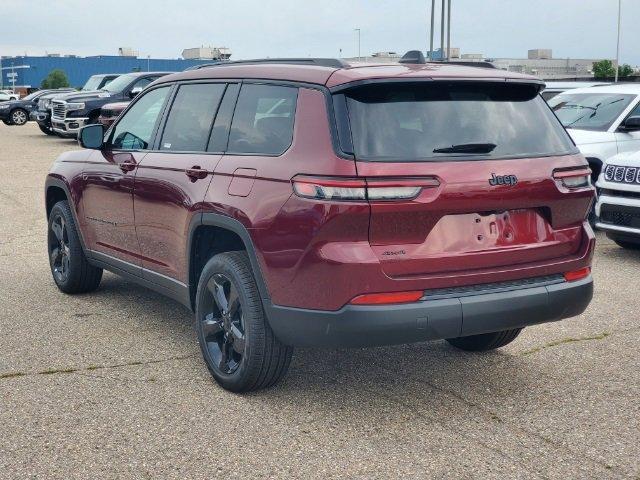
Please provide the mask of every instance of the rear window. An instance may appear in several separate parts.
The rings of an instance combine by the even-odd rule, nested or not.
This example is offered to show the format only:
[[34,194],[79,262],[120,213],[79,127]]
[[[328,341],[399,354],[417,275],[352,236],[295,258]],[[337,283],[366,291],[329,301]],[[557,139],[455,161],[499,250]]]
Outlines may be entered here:
[[355,156],[360,160],[379,161],[444,161],[459,157],[470,159],[529,157],[572,153],[577,150],[544,101],[532,86],[519,84],[464,82],[425,82],[418,84],[377,84],[353,89],[346,94],[349,119]]
[[621,94],[601,93],[596,90],[592,93],[567,93],[559,95],[550,100],[549,104],[564,126],[568,128],[601,131],[606,131],[621,114],[635,97],[635,95]]

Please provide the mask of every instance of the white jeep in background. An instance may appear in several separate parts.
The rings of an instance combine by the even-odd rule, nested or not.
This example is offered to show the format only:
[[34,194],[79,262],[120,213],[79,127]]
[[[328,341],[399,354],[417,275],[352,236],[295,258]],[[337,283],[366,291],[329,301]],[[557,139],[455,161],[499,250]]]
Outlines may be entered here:
[[[596,185],[600,192],[596,206],[597,227],[606,232],[607,236],[624,248],[640,249],[640,152],[629,152],[619,154],[611,158],[606,162]],[[640,116],[632,118],[640,125]]]

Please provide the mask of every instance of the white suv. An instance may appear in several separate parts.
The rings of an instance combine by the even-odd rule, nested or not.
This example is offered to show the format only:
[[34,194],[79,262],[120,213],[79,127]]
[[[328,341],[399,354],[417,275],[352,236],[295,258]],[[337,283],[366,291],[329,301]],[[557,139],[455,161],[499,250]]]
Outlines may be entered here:
[[17,93],[15,93],[11,90],[0,90],[0,94],[4,94],[3,96],[3,98],[5,94],[8,98],[8,100],[16,100],[20,99],[20,95]]
[[[627,152],[615,156],[606,162],[597,183],[600,193],[596,207],[597,222],[596,226],[602,230],[606,231],[607,236],[624,248],[640,249],[640,152]],[[629,117],[626,122],[637,122],[640,126],[640,116]]]
[[548,102],[580,150],[587,159],[592,170],[592,179],[596,181],[602,169],[602,165],[617,153],[640,151],[640,125],[625,124],[631,116],[640,116],[640,84],[611,84],[613,85],[596,86],[569,90],[552,98]]

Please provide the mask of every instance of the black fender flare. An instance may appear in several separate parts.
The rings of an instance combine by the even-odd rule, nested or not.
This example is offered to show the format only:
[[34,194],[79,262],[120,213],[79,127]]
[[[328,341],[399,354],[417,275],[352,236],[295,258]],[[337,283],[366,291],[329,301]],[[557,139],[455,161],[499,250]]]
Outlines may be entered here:
[[[246,249],[261,298],[264,304],[270,304],[270,296],[256,253],[253,241],[247,229],[240,221],[225,215],[207,212],[203,212],[194,216],[190,222],[188,236],[187,262],[188,270],[188,278],[191,279],[192,270],[191,252],[193,239],[193,235],[199,226],[210,226],[219,227],[230,231],[238,235],[245,245]],[[197,289],[197,280],[196,284],[191,286]]]
[[[66,197],[70,207],[78,235],[83,251],[86,255],[87,251],[85,242],[83,237],[83,233],[79,223],[75,206],[75,203],[71,194],[68,186],[63,179],[50,176],[48,176],[45,182],[45,213],[46,211],[46,204],[48,191],[52,187],[57,187],[64,191]],[[47,222],[48,220],[48,211],[47,213]]]

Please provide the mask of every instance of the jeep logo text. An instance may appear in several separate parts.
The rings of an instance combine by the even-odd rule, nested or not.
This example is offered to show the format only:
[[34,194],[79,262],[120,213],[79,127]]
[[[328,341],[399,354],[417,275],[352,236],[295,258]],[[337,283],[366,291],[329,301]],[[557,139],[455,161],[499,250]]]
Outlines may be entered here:
[[512,186],[518,183],[518,178],[514,175],[505,175],[503,176],[492,173],[492,177],[488,180],[490,185],[494,186],[501,185],[507,185]]

